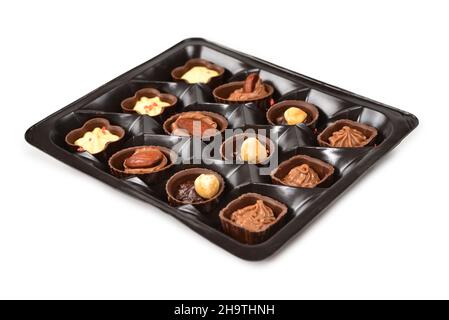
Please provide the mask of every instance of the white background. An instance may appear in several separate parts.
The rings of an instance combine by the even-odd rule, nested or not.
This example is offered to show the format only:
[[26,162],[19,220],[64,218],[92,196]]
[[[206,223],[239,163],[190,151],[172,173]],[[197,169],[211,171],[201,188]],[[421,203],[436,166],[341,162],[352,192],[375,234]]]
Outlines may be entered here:
[[[73,1],[2,1],[0,5],[1,127],[0,276],[0,298],[369,298],[449,298],[449,221],[447,201],[448,171],[448,48],[449,12],[442,1],[372,1],[306,1],[210,1],[127,1],[120,5],[113,2]],[[277,254],[262,262],[245,262],[220,249],[161,211],[122,193],[57,161],[27,144],[22,136],[29,126],[102,84],[159,53],[183,39],[194,36],[202,37],[413,113],[420,119],[419,127],[379,163],[302,234],[292,240]],[[81,193],[86,196],[81,202],[73,198]]]

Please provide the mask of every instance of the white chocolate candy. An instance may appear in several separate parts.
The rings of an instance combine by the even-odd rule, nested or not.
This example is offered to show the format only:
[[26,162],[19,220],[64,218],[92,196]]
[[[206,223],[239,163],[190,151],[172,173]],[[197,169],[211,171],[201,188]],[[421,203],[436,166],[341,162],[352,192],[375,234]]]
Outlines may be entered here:
[[113,134],[108,130],[104,128],[97,127],[91,131],[87,132],[80,138],[75,141],[74,144],[82,148],[86,151],[92,154],[95,154],[104,150],[107,143],[112,142],[119,140],[119,136]]
[[184,74],[182,75],[181,79],[182,79],[189,83],[193,84],[194,83],[206,83],[213,77],[215,77],[219,75],[217,71],[209,69],[203,66],[195,66],[188,71]]
[[170,104],[164,101],[163,101],[158,97],[149,98],[147,97],[141,97],[136,103],[133,109],[134,110],[138,113],[144,115],[155,116],[159,115],[163,112],[163,108],[169,106],[170,106]]
[[242,143],[241,148],[240,155],[241,159],[250,163],[259,163],[265,161],[268,157],[266,148],[257,138],[253,137],[249,137]]
[[208,199],[212,198],[218,193],[220,185],[219,181],[215,175],[213,174],[201,174],[195,179],[194,183],[194,187],[197,194],[203,198]]

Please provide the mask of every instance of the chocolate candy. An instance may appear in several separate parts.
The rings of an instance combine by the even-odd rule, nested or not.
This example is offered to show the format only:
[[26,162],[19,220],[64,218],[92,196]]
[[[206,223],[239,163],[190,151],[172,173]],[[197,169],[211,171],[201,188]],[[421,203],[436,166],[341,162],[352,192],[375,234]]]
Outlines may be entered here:
[[259,77],[258,74],[249,74],[245,80],[242,88],[237,89],[230,94],[228,98],[230,100],[235,100],[240,101],[258,99],[263,97],[269,94],[264,84]]
[[249,244],[255,244],[263,242],[267,239],[281,227],[288,210],[286,205],[272,198],[256,193],[246,193],[230,202],[220,211],[219,216],[224,232],[241,242]]
[[190,168],[188,169],[182,170],[170,177],[166,184],[166,191],[170,205],[177,205],[175,206],[190,204],[194,205],[199,211],[207,212],[216,204],[220,195],[224,189],[224,181],[222,177],[214,171],[204,168]]
[[224,68],[213,63],[209,61],[199,58],[189,59],[183,66],[176,67],[171,73],[173,79],[177,81],[184,81],[190,84],[197,83],[201,83],[210,85],[211,87],[215,87],[219,83],[220,79],[224,72]]
[[[189,113],[179,116],[176,121],[172,125],[172,131],[179,130],[184,130],[190,135],[203,135],[206,130],[215,130],[217,126],[213,119],[199,112],[189,112]],[[196,132],[197,129],[200,132]]]
[[331,137],[328,138],[329,142],[332,147],[358,147],[363,146],[367,139],[365,135],[357,129],[351,128],[348,126],[344,126],[343,128],[337,131],[333,132]]
[[341,119],[331,124],[317,136],[318,143],[322,146],[333,147],[352,148],[368,146],[373,143],[378,134],[377,129],[368,125],[347,119]]
[[262,200],[257,200],[255,204],[244,207],[235,211],[231,215],[231,221],[237,225],[244,228],[249,231],[259,231],[265,228],[271,224],[275,221],[275,217],[272,210],[269,206],[265,205]]
[[159,149],[153,148],[143,148],[135,151],[133,155],[124,161],[124,167],[134,169],[139,168],[150,168],[154,166],[160,162],[164,157],[163,153]]
[[291,169],[287,175],[283,178],[283,182],[287,185],[291,186],[300,187],[312,188],[316,186],[320,182],[320,178],[316,172],[307,164],[302,164],[298,166]]
[[225,130],[228,125],[226,118],[219,114],[206,111],[189,111],[174,115],[166,120],[163,125],[164,131],[168,134],[180,136],[198,136],[202,138],[213,136]]
[[313,188],[319,185],[321,187],[330,185],[334,171],[333,166],[319,159],[304,155],[296,155],[281,163],[271,174],[271,176],[273,183],[294,187],[307,188]]

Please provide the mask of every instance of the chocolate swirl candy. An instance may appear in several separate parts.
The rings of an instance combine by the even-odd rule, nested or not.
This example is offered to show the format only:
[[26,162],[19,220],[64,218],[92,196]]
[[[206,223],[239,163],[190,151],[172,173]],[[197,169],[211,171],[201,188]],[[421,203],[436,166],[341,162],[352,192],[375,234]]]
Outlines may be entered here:
[[263,200],[257,200],[255,204],[237,210],[231,214],[231,221],[237,225],[247,230],[252,232],[256,232],[264,229],[268,226],[272,224],[276,219],[274,215],[273,210],[268,206],[264,204]]
[[126,173],[151,173],[159,170],[165,167],[168,162],[167,158],[158,148],[154,147],[143,147],[134,151],[134,152],[129,158],[125,159],[123,164]]
[[329,142],[332,147],[359,147],[364,145],[367,138],[362,132],[356,129],[352,128],[348,126],[343,126],[343,128],[337,131],[333,132],[331,137],[328,138]]
[[250,100],[261,98],[267,95],[268,93],[264,84],[261,80],[258,74],[254,73],[247,76],[244,83],[243,87],[232,92],[228,98],[230,100],[235,100],[239,101]]
[[210,117],[200,112],[194,112],[186,112],[179,116],[171,125],[172,133],[176,135],[183,135],[198,136],[203,135],[207,132],[213,134],[217,131],[217,123]]
[[316,186],[320,182],[320,178],[315,170],[310,167],[310,166],[306,164],[302,164],[295,167],[290,170],[288,174],[284,177],[282,181],[287,185],[295,187],[312,188]]

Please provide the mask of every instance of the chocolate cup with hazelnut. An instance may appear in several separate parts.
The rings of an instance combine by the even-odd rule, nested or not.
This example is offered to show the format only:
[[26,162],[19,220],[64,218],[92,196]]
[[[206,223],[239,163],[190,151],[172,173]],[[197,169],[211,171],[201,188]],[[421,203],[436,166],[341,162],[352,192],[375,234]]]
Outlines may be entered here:
[[[266,241],[269,238],[284,224],[288,209],[286,205],[272,198],[256,193],[247,193],[240,196],[229,203],[220,211],[219,216],[223,230],[228,235],[240,242],[253,245]],[[238,210],[255,204],[257,200],[262,200],[264,204],[272,209],[275,220],[259,231],[250,231],[234,223],[231,219],[233,213]]]
[[232,100],[228,98],[235,90],[244,88],[245,81],[235,81],[237,82],[232,82],[224,84],[218,87],[213,90],[213,95],[216,101],[220,103],[233,104],[237,104],[254,103],[258,106],[267,109],[270,105],[270,101],[274,91],[274,88],[270,85],[264,83],[265,89],[267,93],[264,95],[253,99],[243,100]]
[[268,121],[271,125],[288,125],[284,117],[284,112],[291,107],[295,107],[300,109],[305,112],[307,116],[303,123],[310,128],[314,129],[319,116],[319,111],[314,105],[304,101],[298,100],[287,100],[276,103],[267,110],[266,116]]
[[183,75],[194,67],[198,66],[207,68],[208,69],[216,71],[218,75],[210,78],[205,84],[214,89],[218,85],[219,85],[222,80],[225,69],[220,66],[210,62],[204,59],[199,58],[195,58],[189,60],[182,66],[176,68],[172,70],[171,74],[172,78],[176,81],[183,81],[189,84],[192,84],[182,79]]
[[139,90],[131,97],[124,99],[121,103],[121,107],[124,112],[131,113],[138,113],[134,109],[135,104],[142,98],[145,97],[150,98],[159,97],[160,100],[164,102],[169,103],[169,106],[163,107],[162,112],[158,115],[149,117],[155,118],[164,116],[165,118],[170,115],[174,113],[174,108],[177,103],[177,97],[171,94],[163,93],[156,89],[152,88],[144,88]]
[[228,138],[224,141],[220,147],[220,154],[222,159],[230,161],[230,160],[234,161],[237,160],[244,161],[240,156],[242,142],[243,143],[247,138],[252,137],[257,138],[258,141],[266,147],[267,153],[267,158],[263,161],[256,163],[261,165],[269,163],[270,159],[273,155],[275,151],[275,146],[271,139],[265,136],[260,134],[250,133],[240,133]]
[[[216,135],[222,134],[228,126],[228,122],[225,117],[219,114],[213,112],[203,111],[189,111],[187,112],[179,113],[172,116],[166,120],[163,124],[163,128],[165,132],[169,135],[176,135],[172,131],[172,124],[174,124],[180,116],[184,115],[188,115],[190,113],[199,113],[203,115],[207,116],[213,120],[217,125],[215,134],[203,134],[201,138],[209,138]],[[183,136],[190,136],[187,133]]]
[[125,135],[125,130],[119,126],[115,126],[110,124],[109,120],[102,118],[94,118],[85,122],[81,128],[75,129],[69,132],[65,137],[65,141],[70,147],[73,151],[82,152],[79,146],[75,144],[75,141],[83,137],[85,133],[92,131],[96,128],[103,128],[103,127],[111,133],[119,137],[118,141],[111,142],[107,142],[104,147],[104,149],[92,155],[101,157],[101,154],[107,149],[109,145],[113,144],[117,145],[117,143],[121,141]]
[[[113,174],[118,177],[123,178],[136,175],[146,183],[149,184],[160,182],[161,179],[166,178],[169,174],[171,169],[176,162],[177,156],[176,152],[167,148],[159,146],[136,146],[120,150],[113,154],[109,159],[108,164]],[[163,154],[164,160],[164,165],[155,170],[150,168],[128,169],[125,166],[125,161],[133,155],[138,150],[144,148],[154,148],[159,150]]]
[[[187,205],[189,204],[195,206],[199,210],[203,212],[209,212],[212,208],[218,201],[219,196],[223,193],[225,187],[225,183],[221,175],[214,171],[204,168],[194,167],[196,168],[191,168],[182,170],[173,175],[166,183],[166,191],[170,205],[176,206]],[[203,199],[200,201],[183,201],[176,198],[176,193],[179,189],[180,185],[187,182],[194,182],[197,177],[202,174],[210,174],[214,175],[217,179],[219,183],[219,188],[216,194],[212,197],[208,199]]]
[[290,170],[294,168],[303,164],[307,165],[316,172],[320,180],[314,187],[325,187],[329,186],[332,182],[334,171],[334,167],[331,165],[321,160],[305,155],[296,155],[287,160],[282,162],[276,169],[272,171],[271,176],[272,181],[276,184],[300,188],[301,187],[293,186],[287,184],[283,181],[285,177],[289,174]]
[[320,146],[327,147],[332,147],[337,148],[330,144],[329,139],[333,133],[340,130],[345,126],[355,129],[359,131],[365,135],[366,139],[361,145],[356,147],[362,147],[369,146],[373,144],[378,133],[377,129],[362,123],[353,121],[348,119],[342,119],[338,120],[331,124],[318,135],[317,140]]

